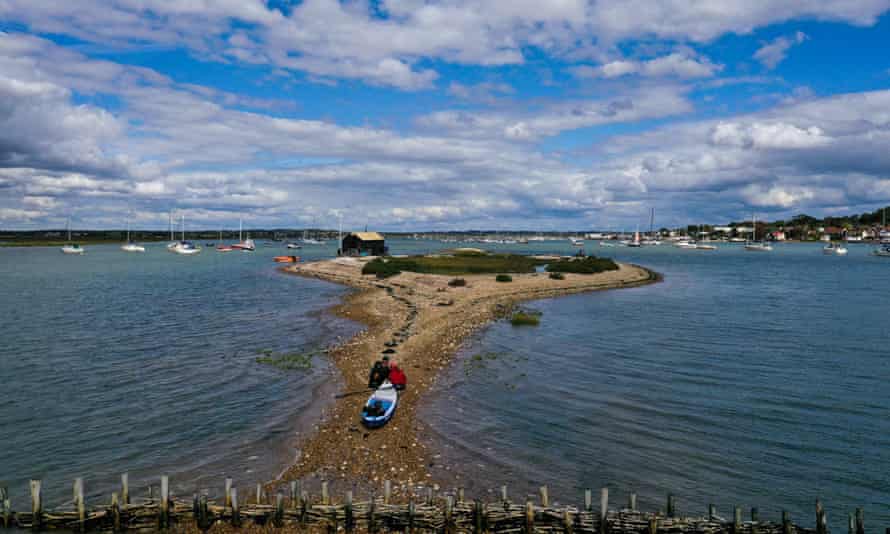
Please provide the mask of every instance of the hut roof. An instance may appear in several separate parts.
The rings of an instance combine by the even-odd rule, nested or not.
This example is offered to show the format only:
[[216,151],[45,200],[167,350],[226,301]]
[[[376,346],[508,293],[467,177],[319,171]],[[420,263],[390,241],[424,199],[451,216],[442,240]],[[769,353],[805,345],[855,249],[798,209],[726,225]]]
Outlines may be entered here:
[[355,232],[351,234],[363,241],[383,241],[384,237],[380,233],[376,232]]

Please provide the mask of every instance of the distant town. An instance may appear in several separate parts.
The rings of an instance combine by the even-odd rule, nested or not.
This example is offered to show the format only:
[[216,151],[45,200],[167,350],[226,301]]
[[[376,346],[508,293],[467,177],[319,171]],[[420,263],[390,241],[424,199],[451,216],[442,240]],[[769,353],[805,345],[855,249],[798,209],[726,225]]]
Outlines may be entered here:
[[[815,241],[841,240],[852,242],[890,241],[890,231],[885,216],[886,207],[869,213],[819,218],[802,213],[788,220],[762,221],[756,220],[735,221],[720,225],[711,224],[689,225],[680,228],[656,227],[626,229],[621,231],[596,229],[555,231],[503,230],[465,230],[408,232],[402,231],[384,232],[390,238],[427,239],[454,242],[518,242],[578,238],[606,240],[630,238],[636,232],[658,238],[692,238],[702,240],[727,241],[743,241],[754,235],[759,239],[774,241]],[[338,230],[321,228],[291,228],[259,229],[254,228],[243,230],[256,239],[277,242],[286,242],[310,235],[318,239],[329,241],[337,239]],[[0,230],[0,246],[51,245],[66,241],[66,231],[62,229],[20,231]],[[72,230],[72,238],[79,241],[97,243],[114,243],[125,239],[126,231],[122,229],[104,230]],[[184,233],[187,239],[206,241],[222,241],[238,238],[238,230],[195,230]],[[159,242],[171,239],[169,230],[134,230],[130,232],[132,241]],[[178,230],[174,233],[178,239],[182,234]]]

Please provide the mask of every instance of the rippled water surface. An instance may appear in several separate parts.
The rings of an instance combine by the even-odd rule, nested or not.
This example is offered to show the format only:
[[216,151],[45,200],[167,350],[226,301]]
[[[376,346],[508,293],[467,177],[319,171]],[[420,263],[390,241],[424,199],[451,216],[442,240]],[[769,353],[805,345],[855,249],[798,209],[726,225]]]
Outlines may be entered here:
[[[256,362],[257,352],[268,348],[278,353],[314,351],[356,331],[357,326],[323,312],[346,293],[340,286],[278,273],[270,256],[284,253],[282,245],[259,247],[256,253],[220,254],[211,249],[191,258],[168,253],[162,244],[153,244],[145,254],[125,254],[115,246],[88,246],[84,257],[65,256],[55,248],[0,248],[0,323],[4,329],[0,349],[0,482],[10,485],[14,502],[25,503],[29,478],[42,478],[49,504],[69,499],[71,480],[82,475],[89,495],[106,497],[122,471],[130,471],[134,494],[164,473],[170,474],[174,491],[190,494],[196,489],[221,487],[224,476],[232,476],[241,484],[270,479],[293,459],[296,434],[307,427],[298,420],[304,410],[321,408],[320,403],[310,403],[318,389],[335,381],[325,358],[315,358],[310,371],[284,371]],[[309,257],[331,256],[335,249],[333,245],[299,251]]]
[[[673,491],[683,511],[704,512],[712,501],[726,517],[734,505],[760,508],[762,516],[777,518],[782,507],[791,511],[795,519],[812,526],[816,497],[824,499],[834,529],[846,528],[846,515],[860,505],[873,528],[890,526],[890,335],[886,291],[890,261],[868,256],[868,246],[852,246],[848,258],[823,256],[816,245],[787,244],[768,254],[748,252],[729,244],[714,252],[686,251],[667,246],[639,249],[587,247],[588,251],[650,266],[665,275],[664,283],[639,288],[579,295],[528,304],[544,314],[539,327],[516,328],[497,322],[468,344],[424,416],[445,443],[444,455],[456,463],[466,486],[483,492],[506,482],[520,495],[546,483],[562,502],[579,502],[583,488],[609,486],[622,504],[630,491],[638,492],[641,506],[663,507],[666,494]],[[569,251],[566,246],[536,245],[536,249]],[[490,354],[478,364],[472,356]]]

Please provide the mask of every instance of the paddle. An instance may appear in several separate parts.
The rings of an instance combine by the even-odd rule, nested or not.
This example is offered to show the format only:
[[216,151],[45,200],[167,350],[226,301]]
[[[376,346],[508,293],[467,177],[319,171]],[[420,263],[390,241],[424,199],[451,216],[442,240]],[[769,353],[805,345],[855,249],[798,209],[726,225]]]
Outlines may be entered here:
[[368,389],[362,389],[364,390],[353,391],[335,395],[337,399],[346,397],[363,393],[368,393]]

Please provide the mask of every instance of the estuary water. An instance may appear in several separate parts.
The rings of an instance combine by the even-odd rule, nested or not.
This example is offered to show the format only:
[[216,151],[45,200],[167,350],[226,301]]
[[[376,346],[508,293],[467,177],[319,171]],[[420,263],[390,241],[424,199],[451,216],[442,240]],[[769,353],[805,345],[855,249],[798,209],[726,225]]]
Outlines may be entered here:
[[[169,254],[162,244],[149,244],[146,254],[123,253],[117,246],[87,246],[85,256],[65,256],[56,248],[0,248],[0,326],[0,485],[9,485],[16,509],[27,508],[28,479],[41,477],[48,505],[58,505],[70,498],[71,480],[83,476],[88,498],[107,497],[118,488],[120,472],[129,471],[133,495],[144,495],[146,484],[157,485],[161,474],[171,475],[171,492],[188,496],[205,488],[219,495],[226,475],[242,486],[272,479],[294,459],[297,434],[308,429],[324,404],[313,399],[331,399],[336,378],[324,357],[313,357],[311,369],[286,371],[256,362],[261,350],[275,354],[314,352],[356,332],[359,326],[324,312],[347,292],[342,286],[278,273],[271,256],[285,253],[282,244],[260,246],[255,253],[205,251],[195,257]],[[332,256],[337,248],[332,244],[295,251],[309,258]]]
[[[823,256],[817,244],[778,244],[772,253],[745,252],[739,245],[723,245],[718,251],[692,251],[666,246],[637,249],[588,246],[588,252],[645,265],[666,275],[663,284],[531,302],[526,307],[542,312],[540,327],[514,327],[503,321],[492,325],[466,344],[423,416],[438,433],[445,460],[456,467],[466,487],[482,493],[508,483],[516,499],[547,483],[554,498],[565,503],[581,503],[583,488],[611,487],[612,505],[625,503],[630,492],[638,492],[640,507],[662,509],[668,493],[676,494],[679,511],[705,513],[710,502],[726,517],[732,517],[732,506],[758,507],[762,517],[777,519],[785,507],[796,521],[813,526],[815,499],[823,499],[834,531],[845,531],[847,514],[862,505],[870,532],[890,527],[890,324],[887,295],[890,260],[868,256],[870,246],[851,246],[849,257]],[[568,252],[564,244],[536,244],[532,248]]]
[[[719,251],[686,251],[667,246],[637,249],[599,247],[588,242],[587,252],[646,265],[666,275],[663,284],[531,302],[527,306],[543,313],[540,327],[518,328],[497,322],[468,342],[421,415],[436,432],[441,464],[455,466],[467,489],[483,493],[509,483],[513,499],[549,484],[554,501],[577,503],[584,488],[610,486],[614,503],[635,490],[642,508],[663,507],[667,492],[676,494],[680,512],[704,512],[711,501],[725,517],[733,506],[758,507],[763,517],[776,518],[783,507],[805,525],[812,525],[815,498],[824,499],[833,529],[845,528],[845,514],[862,505],[870,527],[890,526],[890,333],[885,296],[890,260],[868,256],[868,246],[851,246],[849,257],[823,257],[818,245],[778,245],[772,253],[745,252],[738,246],[722,245]],[[316,357],[310,370],[285,371],[256,362],[259,351],[310,352],[350,335],[360,327],[324,312],[347,293],[341,286],[279,274],[271,256],[285,253],[281,244],[258,247],[257,252],[220,254],[210,249],[195,257],[175,256],[156,243],[144,254],[125,254],[115,246],[91,246],[83,257],[63,256],[56,248],[0,249],[0,385],[0,485],[9,485],[15,508],[27,507],[28,478],[42,478],[49,506],[70,500],[71,479],[84,476],[88,499],[107,498],[122,471],[129,471],[134,495],[166,472],[175,493],[187,496],[206,488],[217,494],[226,475],[242,486],[272,478],[294,459],[296,437],[309,430],[337,381],[324,357]],[[483,246],[523,253],[572,253],[567,242],[534,242],[529,245]],[[435,241],[389,240],[392,253],[425,253],[449,246]],[[332,244],[296,251],[308,260],[334,256]]]

